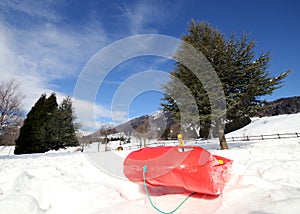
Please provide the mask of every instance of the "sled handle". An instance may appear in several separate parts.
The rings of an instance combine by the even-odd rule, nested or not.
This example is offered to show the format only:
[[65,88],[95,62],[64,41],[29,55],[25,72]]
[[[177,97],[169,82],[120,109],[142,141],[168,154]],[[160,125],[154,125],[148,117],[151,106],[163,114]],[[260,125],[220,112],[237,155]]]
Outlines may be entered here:
[[211,153],[204,149],[200,147],[196,146],[178,146],[174,148],[177,150],[175,151],[180,152],[190,152],[194,150],[201,150],[201,151],[198,161],[198,165],[200,165],[201,166],[206,164],[209,160],[211,156]]

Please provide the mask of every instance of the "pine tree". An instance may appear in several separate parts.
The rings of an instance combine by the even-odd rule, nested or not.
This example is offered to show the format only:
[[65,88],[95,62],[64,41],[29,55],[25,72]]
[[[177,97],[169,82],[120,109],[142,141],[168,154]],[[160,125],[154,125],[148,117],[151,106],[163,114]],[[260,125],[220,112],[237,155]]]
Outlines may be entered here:
[[75,117],[73,114],[72,102],[70,97],[65,98],[62,102],[60,106],[58,106],[56,96],[54,92],[47,99],[45,94],[42,94],[40,98],[33,107],[28,114],[20,131],[20,135],[16,141],[15,154],[40,153],[55,149],[56,150],[63,148],[67,146],[78,146],[79,144],[75,134],[76,128],[76,124],[73,123]]
[[46,100],[44,107],[44,111],[46,112],[46,116],[43,118],[44,122],[45,135],[45,139],[44,143],[45,143],[48,150],[53,150],[53,149],[57,150],[60,148],[59,143],[59,130],[57,118],[58,106],[56,95],[55,93],[52,93]]
[[[255,44],[253,40],[249,40],[245,34],[240,39],[232,35],[228,38],[218,30],[203,22],[197,22],[193,21],[189,26],[189,34],[182,36],[183,41],[191,45],[203,54],[210,63],[221,81],[226,99],[227,119],[232,120],[245,116],[253,116],[265,102],[262,97],[271,93],[275,90],[281,87],[283,79],[289,74],[289,71],[283,73],[277,77],[270,76],[268,70],[268,63],[271,57],[269,53],[263,53],[256,58],[254,50]],[[217,116],[215,121],[211,121],[213,117],[207,89],[203,87],[203,79],[209,82],[209,77],[205,77],[200,80],[197,77],[189,68],[177,61],[175,67],[175,71],[171,72],[173,79],[163,87],[165,94],[161,105],[166,112],[173,112],[178,117],[183,115],[186,118],[190,119],[190,124],[200,124],[203,134],[207,135],[211,123],[216,127],[222,150],[228,147],[225,139],[223,121]],[[188,59],[193,57],[187,55],[186,46],[182,45],[174,58],[184,57]],[[212,92],[215,84],[205,82],[209,87]],[[191,96],[187,96],[183,87],[188,87]],[[195,101],[198,109],[195,111],[195,104],[190,101]],[[199,118],[195,118],[194,115],[199,115]],[[182,109],[186,111],[182,115]],[[195,62],[200,64],[202,62]]]
[[38,101],[37,101],[28,114],[26,119],[25,119],[22,128],[21,126],[19,137],[17,138],[14,153],[17,154],[24,154],[44,152],[48,151],[47,147],[44,142],[46,135],[44,127],[44,119],[42,118],[45,118],[47,114],[44,108],[46,100],[46,95],[42,94]]
[[77,128],[75,123],[74,125],[74,121],[76,118],[73,112],[72,101],[70,97],[68,95],[62,102],[59,107],[57,114],[57,118],[59,130],[59,141],[60,145],[64,147],[69,146],[78,146],[79,144],[76,135],[76,130]]

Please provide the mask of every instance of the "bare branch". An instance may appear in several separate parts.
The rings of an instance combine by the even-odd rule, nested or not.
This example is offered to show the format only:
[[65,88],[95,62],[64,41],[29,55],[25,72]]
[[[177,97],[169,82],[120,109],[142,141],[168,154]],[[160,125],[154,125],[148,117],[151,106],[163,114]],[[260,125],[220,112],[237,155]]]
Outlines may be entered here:
[[5,127],[9,127],[17,124],[19,121],[22,114],[22,100],[24,99],[24,95],[21,93],[19,85],[14,79],[9,80],[11,81],[1,81],[0,84],[0,130],[1,130]]

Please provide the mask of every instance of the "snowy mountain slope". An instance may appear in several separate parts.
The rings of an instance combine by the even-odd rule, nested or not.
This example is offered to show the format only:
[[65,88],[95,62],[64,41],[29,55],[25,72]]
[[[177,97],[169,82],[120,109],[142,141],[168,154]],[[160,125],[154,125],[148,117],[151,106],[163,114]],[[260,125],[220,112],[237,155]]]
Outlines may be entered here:
[[269,117],[255,118],[251,118],[252,122],[250,124],[243,128],[230,133],[225,136],[228,137],[236,136],[251,135],[261,135],[274,134],[291,133],[300,132],[300,113],[296,113],[298,114],[288,114]]
[[[0,147],[0,154],[0,213],[43,213],[47,214],[66,213],[78,214],[115,213],[142,213],[146,214],[156,213],[149,203],[142,186],[138,185],[126,180],[118,179],[105,173],[97,168],[94,163],[89,161],[86,155],[90,152],[96,155],[93,147],[87,149],[86,153],[65,151],[43,154],[25,155],[17,156],[7,155],[11,148]],[[240,142],[230,143],[230,150],[210,150],[213,154],[217,154],[234,160],[230,179],[225,187],[223,194],[218,197],[214,197],[198,194],[190,198],[186,202],[176,213],[215,213],[219,214],[248,213],[299,213],[300,207],[300,138],[282,139],[253,142]],[[231,134],[237,136],[247,133],[255,134],[264,133],[273,133],[278,130],[285,132],[300,132],[298,128],[300,114],[263,118],[257,118],[249,125]],[[169,211],[175,208],[188,195],[166,188],[158,187],[150,189],[154,204],[164,211]],[[117,154],[121,157],[126,157],[129,151],[109,152],[105,154]]]

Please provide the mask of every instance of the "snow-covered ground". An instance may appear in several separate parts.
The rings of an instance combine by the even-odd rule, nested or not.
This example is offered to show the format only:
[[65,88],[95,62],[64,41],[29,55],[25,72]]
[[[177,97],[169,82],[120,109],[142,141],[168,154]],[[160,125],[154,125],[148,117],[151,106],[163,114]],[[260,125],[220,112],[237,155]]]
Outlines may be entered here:
[[[85,214],[108,213],[157,213],[151,206],[144,191],[142,186],[133,183],[124,179],[120,179],[103,172],[93,161],[93,157],[99,154],[101,157],[114,156],[125,157],[131,151],[96,152],[98,146],[95,144],[85,149],[85,152],[76,152],[72,149],[40,154],[14,156],[12,147],[0,147],[0,213],[10,214],[15,213],[29,214],[42,213],[48,214],[59,213]],[[234,160],[230,178],[222,194],[218,197],[214,197],[198,194],[190,198],[186,202],[176,213],[220,213],[224,214],[245,213],[300,213],[300,137],[291,139],[280,139],[251,142],[238,142],[230,143],[230,150],[218,150],[217,144],[203,145],[211,152]],[[285,133],[294,132],[300,132],[300,114],[262,118],[254,118],[252,123],[242,129],[229,134],[228,137],[235,136]],[[153,203],[163,211],[170,211],[186,198],[187,194],[179,194],[171,189],[160,187],[151,189]],[[117,171],[122,169],[121,161],[117,167]]]
[[258,135],[279,134],[300,132],[300,113],[297,114],[281,115],[269,117],[256,118],[252,118],[252,122],[247,126],[240,130],[235,131],[228,134],[226,137],[241,136],[247,135],[249,136]]

